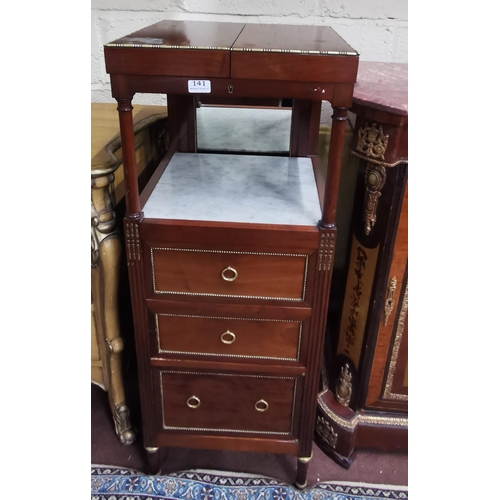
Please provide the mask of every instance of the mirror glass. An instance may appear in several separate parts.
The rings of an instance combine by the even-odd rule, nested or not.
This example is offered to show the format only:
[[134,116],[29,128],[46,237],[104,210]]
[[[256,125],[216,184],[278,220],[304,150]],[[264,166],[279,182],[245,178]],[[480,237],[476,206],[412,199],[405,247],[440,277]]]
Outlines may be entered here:
[[197,152],[219,152],[276,155],[289,156],[290,140],[292,108],[287,106],[231,106],[207,104],[199,104],[196,111],[197,133]]

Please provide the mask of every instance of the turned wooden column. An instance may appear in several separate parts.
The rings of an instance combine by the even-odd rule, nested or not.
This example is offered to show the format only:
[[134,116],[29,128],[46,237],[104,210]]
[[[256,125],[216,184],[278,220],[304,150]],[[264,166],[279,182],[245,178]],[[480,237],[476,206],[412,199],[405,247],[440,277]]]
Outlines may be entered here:
[[[146,312],[144,307],[145,301],[143,286],[144,274],[142,263],[143,258],[139,232],[140,223],[143,218],[140,203],[135,154],[134,127],[133,122],[131,98],[117,98],[119,115],[125,184],[126,188],[125,192],[126,212],[124,220],[125,250],[130,286],[135,337],[136,345],[147,340],[148,330],[143,326],[147,323]],[[140,393],[141,405],[141,415],[144,420],[154,413],[154,400],[151,388],[150,374],[145,368],[150,360],[144,355],[137,355],[139,379],[148,389]],[[153,448],[154,435],[145,428],[143,441],[145,448]],[[153,458],[150,462],[153,474],[157,472],[157,461],[154,453],[148,453],[148,457]]]
[[[324,201],[321,221],[319,221],[319,246],[317,262],[315,289],[313,302],[312,329],[320,333],[315,338],[310,347],[310,358],[307,363],[314,367],[306,376],[304,392],[315,399],[319,391],[320,373],[320,360],[314,358],[313,353],[322,348],[328,309],[328,300],[332,277],[336,232],[335,220],[338,191],[345,126],[345,121],[347,117],[347,109],[342,107],[334,107],[333,110],[330,147],[325,184]],[[296,486],[303,489],[307,483],[307,472],[312,456],[312,442],[316,409],[311,404],[302,415],[302,431],[304,438],[301,443],[297,464],[297,473]]]
[[345,128],[345,124],[347,119],[347,108],[343,107],[334,107],[333,111],[331,133],[327,174],[326,176],[324,202],[322,215],[322,219],[320,223],[320,228],[334,228],[337,209],[338,193],[338,188],[342,163],[342,154]]
[[140,207],[138,184],[135,153],[134,129],[132,111],[132,98],[117,98],[119,115],[120,129],[122,144],[123,164],[126,190],[125,194],[126,210],[126,218],[131,219],[140,219],[142,215]]

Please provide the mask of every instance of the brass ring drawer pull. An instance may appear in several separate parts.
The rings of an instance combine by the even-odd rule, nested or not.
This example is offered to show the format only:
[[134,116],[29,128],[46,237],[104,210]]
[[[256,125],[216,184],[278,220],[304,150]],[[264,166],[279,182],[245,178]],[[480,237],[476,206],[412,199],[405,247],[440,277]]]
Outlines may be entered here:
[[201,403],[201,400],[197,397],[193,395],[187,399],[187,405],[190,409],[191,408],[195,409],[199,407]]
[[269,405],[265,400],[261,399],[255,403],[255,409],[260,412],[262,412],[266,411],[269,407]]
[[236,339],[236,337],[234,333],[228,330],[227,331],[221,334],[220,336],[220,340],[225,344],[232,344]]
[[234,268],[230,267],[226,267],[221,273],[222,278],[226,281],[230,282],[236,280],[238,276],[238,273]]

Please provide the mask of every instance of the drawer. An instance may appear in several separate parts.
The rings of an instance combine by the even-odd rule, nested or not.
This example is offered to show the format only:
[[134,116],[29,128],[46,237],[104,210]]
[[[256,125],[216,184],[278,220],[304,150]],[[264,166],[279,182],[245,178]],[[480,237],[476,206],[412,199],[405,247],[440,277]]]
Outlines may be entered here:
[[271,253],[165,248],[151,248],[153,292],[161,294],[176,294],[287,300],[303,301],[307,276],[308,255]]
[[294,360],[298,360],[302,328],[302,321],[263,319],[250,319],[227,317],[209,317],[192,315],[166,314],[154,314],[158,345],[158,353],[178,353],[253,358]]
[[235,433],[291,435],[293,427],[295,396],[297,381],[296,377],[285,377],[228,373],[199,373],[163,370],[160,374],[162,421],[164,430],[185,430]]

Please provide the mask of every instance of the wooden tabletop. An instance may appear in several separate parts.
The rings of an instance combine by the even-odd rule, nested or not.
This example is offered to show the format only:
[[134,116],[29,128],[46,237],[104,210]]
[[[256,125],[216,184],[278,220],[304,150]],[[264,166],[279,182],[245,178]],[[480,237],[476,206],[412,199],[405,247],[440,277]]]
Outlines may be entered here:
[[235,40],[245,25],[241,23],[207,22],[191,21],[178,21],[166,20],[147,27],[105,45],[111,47],[159,48],[176,49],[196,49],[229,50]]
[[232,46],[232,51],[276,52],[306,54],[341,55],[358,55],[356,51],[351,47],[329,26],[253,24],[246,24],[244,28]]
[[289,25],[264,24],[186,21],[174,21],[168,20],[157,23],[114,41],[105,45],[109,47],[162,48],[173,49],[201,49],[267,52],[277,52],[311,54],[340,55],[349,55],[358,56],[357,52],[351,47],[329,26]]
[[[152,25],[104,45],[104,51],[107,73],[111,75],[112,86],[122,80],[122,88],[136,92],[150,92],[150,88],[158,89],[158,77],[165,76],[173,78],[202,79],[218,78],[225,79],[281,81],[285,87],[282,91],[288,97],[292,97],[287,86],[294,82],[306,83],[355,84],[359,54],[349,45],[329,26],[254,24],[167,20]],[[315,100],[319,95],[307,85],[305,93],[311,93]],[[265,88],[259,88],[258,93],[264,98],[268,92]],[[184,93],[195,93],[186,86]],[[140,79],[129,80],[128,75]],[[224,87],[234,84],[227,82]]]

